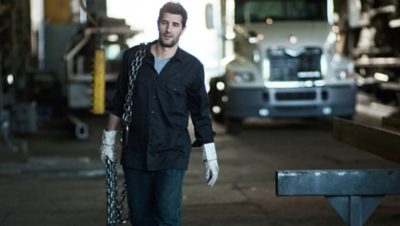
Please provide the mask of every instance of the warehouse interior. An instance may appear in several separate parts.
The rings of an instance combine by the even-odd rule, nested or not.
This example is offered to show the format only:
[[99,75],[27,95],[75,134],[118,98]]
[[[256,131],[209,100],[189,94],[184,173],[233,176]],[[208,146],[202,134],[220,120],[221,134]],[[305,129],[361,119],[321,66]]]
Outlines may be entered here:
[[[99,156],[100,137],[107,120],[106,107],[112,97],[120,68],[123,51],[141,42],[148,42],[157,38],[156,21],[159,8],[167,1],[161,0],[148,3],[134,0],[0,0],[0,201],[0,225],[88,225],[105,225],[105,203],[104,168]],[[331,109],[324,109],[325,117],[273,118],[241,120],[240,135],[236,124],[225,115],[224,119],[211,108],[216,132],[216,146],[221,148],[219,155],[222,172],[220,184],[211,190],[202,184],[201,156],[194,149],[186,181],[183,210],[184,225],[356,225],[341,220],[323,197],[278,197],[275,185],[279,177],[274,175],[277,170],[308,169],[391,169],[390,174],[398,178],[400,158],[400,46],[398,39],[400,32],[400,0],[332,0],[332,30],[335,34],[335,50],[350,60],[353,80],[356,88],[354,114],[342,117],[330,116]],[[224,74],[223,62],[232,57],[239,48],[235,46],[234,35],[229,29],[233,27],[228,10],[235,0],[210,0],[198,1],[181,0],[189,14],[188,28],[181,41],[181,47],[196,55],[205,65],[207,90],[219,81],[212,78]],[[365,225],[400,225],[399,187],[392,191],[378,196],[386,197]],[[210,103],[222,103],[225,93],[214,94],[210,91]],[[214,4],[217,14],[209,22],[206,7]],[[268,116],[261,108],[258,114]],[[133,9],[123,11],[124,6]]]

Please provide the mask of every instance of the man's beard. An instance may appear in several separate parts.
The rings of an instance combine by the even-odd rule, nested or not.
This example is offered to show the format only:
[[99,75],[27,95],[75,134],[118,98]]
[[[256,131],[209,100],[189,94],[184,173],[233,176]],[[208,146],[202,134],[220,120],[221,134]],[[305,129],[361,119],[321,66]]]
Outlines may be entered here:
[[166,42],[162,37],[160,34],[159,41],[160,45],[163,47],[169,48],[173,47],[177,44],[179,40],[179,35],[177,38],[173,38],[169,41],[171,42]]

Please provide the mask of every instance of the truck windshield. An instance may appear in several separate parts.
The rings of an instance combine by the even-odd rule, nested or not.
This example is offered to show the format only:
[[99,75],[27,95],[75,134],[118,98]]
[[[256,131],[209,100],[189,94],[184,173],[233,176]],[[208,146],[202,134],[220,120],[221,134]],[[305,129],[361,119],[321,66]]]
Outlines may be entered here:
[[298,20],[327,21],[327,1],[321,0],[235,0],[235,22],[239,24],[242,23],[265,23],[269,18],[276,21],[285,20]]

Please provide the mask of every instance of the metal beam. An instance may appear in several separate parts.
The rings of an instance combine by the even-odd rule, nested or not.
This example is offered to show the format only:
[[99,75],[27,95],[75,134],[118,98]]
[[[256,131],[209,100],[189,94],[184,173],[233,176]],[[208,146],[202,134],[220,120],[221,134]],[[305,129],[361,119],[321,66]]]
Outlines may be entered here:
[[279,196],[353,196],[370,195],[374,196],[383,195],[400,195],[400,170],[311,170],[297,171],[285,170],[285,171],[276,171],[276,194]]
[[353,121],[335,118],[333,120],[333,137],[338,140],[342,142],[347,143],[353,146],[369,152],[380,156],[389,160],[400,163],[400,132],[393,130],[374,126],[370,126],[359,123]]
[[362,226],[373,212],[385,195],[400,195],[400,170],[312,170],[296,171],[286,170],[276,172],[276,194],[279,196],[325,196],[341,217],[349,226]]

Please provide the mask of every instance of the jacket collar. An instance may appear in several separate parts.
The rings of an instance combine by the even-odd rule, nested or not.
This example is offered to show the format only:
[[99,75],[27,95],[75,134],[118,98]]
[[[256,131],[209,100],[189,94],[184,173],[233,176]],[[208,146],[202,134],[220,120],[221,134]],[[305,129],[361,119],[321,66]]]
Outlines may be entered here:
[[[170,59],[172,60],[176,60],[182,63],[187,59],[187,53],[179,47],[178,47],[176,52],[174,56]],[[147,57],[151,57],[154,58],[151,53],[151,46],[157,42],[159,40],[155,40],[147,44]]]

